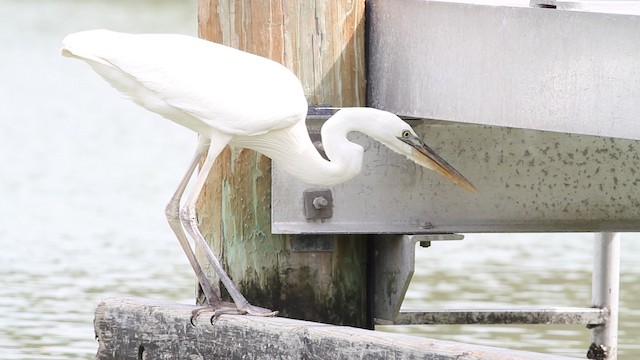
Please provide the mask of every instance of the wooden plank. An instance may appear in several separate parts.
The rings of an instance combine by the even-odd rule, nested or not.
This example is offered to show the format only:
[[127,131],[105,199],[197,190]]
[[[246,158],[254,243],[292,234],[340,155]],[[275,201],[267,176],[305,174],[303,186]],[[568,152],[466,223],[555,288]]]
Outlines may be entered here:
[[[218,158],[198,205],[198,217],[201,231],[233,280],[250,302],[260,306],[280,311],[282,316],[339,324],[369,326],[366,314],[366,243],[363,235],[341,235],[332,237],[333,250],[320,252],[295,252],[291,249],[289,236],[271,234],[271,160],[247,149],[226,149]],[[290,68],[301,80],[309,103],[342,106],[364,105],[365,97],[364,34],[364,0],[264,1],[199,0],[199,35],[204,38],[273,59]],[[216,278],[212,270],[205,269],[209,276]]]
[[95,320],[96,335],[99,342],[97,360],[177,359],[355,359],[420,359],[443,360],[455,359],[514,360],[565,360],[570,358],[544,354],[465,344],[440,340],[323,324],[283,318],[264,318],[230,315],[223,315],[211,324],[208,316],[201,316],[193,327],[188,320],[195,306],[158,302],[135,298],[109,298],[100,303],[96,311]]

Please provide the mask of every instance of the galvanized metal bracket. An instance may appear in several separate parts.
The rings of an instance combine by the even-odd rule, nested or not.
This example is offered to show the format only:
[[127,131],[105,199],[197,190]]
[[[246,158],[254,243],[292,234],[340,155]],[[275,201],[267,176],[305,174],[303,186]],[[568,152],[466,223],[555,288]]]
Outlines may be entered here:
[[[368,2],[368,36],[367,105],[403,115],[459,122],[634,139],[640,139],[640,128],[637,121],[640,108],[637,98],[640,82],[636,59],[640,53],[636,39],[640,36],[640,4],[636,1],[565,1],[561,0],[507,1],[469,0],[451,1],[379,0]],[[616,66],[610,66],[611,59],[616,59]],[[539,7],[563,9],[555,11]]]
[[592,278],[592,307],[538,307],[482,309],[400,309],[415,267],[415,245],[418,241],[422,245],[429,244],[433,240],[457,239],[456,235],[416,236],[398,235],[394,236],[380,235],[375,239],[375,262],[374,267],[375,285],[374,311],[375,323],[380,325],[457,324],[583,324],[592,330],[592,343],[587,352],[587,358],[601,360],[613,360],[617,358],[617,341],[620,266],[620,233],[598,233],[594,243],[594,266]]
[[[366,148],[361,175],[333,189],[335,211],[329,222],[306,219],[300,195],[309,186],[274,165],[272,175],[272,232],[277,234],[378,233],[515,232],[640,231],[640,201],[629,193],[640,181],[637,162],[640,155],[640,101],[640,71],[636,71],[640,50],[640,16],[615,1],[586,1],[534,0],[534,7],[528,7],[530,0],[522,0],[522,6],[498,6],[512,1],[468,1],[464,3],[408,0],[369,1],[367,105],[405,116],[448,121],[427,120],[414,122],[414,130],[480,189],[471,195],[434,173],[419,166],[368,137],[355,133],[348,139]],[[313,141],[320,145],[320,126],[337,109],[323,106],[309,109],[307,120]],[[598,3],[617,13],[547,10],[536,6],[568,6],[572,2],[592,8]]]
[[303,192],[304,206],[304,213],[307,220],[318,219],[325,219],[333,217],[333,196],[331,190],[325,189],[316,190],[308,189]]
[[374,242],[374,317],[379,324],[380,320],[393,322],[398,315],[407,290],[415,269],[415,254],[416,242],[424,246],[434,241],[447,240],[462,240],[465,236],[458,234],[434,234],[432,235],[374,235]]

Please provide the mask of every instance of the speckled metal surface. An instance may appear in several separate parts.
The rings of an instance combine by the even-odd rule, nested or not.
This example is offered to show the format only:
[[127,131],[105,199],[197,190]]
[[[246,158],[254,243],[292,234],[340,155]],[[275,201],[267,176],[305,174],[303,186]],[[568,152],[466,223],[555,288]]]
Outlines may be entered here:
[[[420,167],[376,142],[359,134],[352,137],[366,149],[362,173],[350,182],[333,187],[334,214],[330,219],[308,220],[304,217],[302,191],[313,187],[298,181],[273,166],[273,183],[272,226],[275,233],[329,233],[338,232],[375,233],[499,232],[562,231],[640,231],[640,145],[639,141],[489,126],[427,121],[413,121],[414,129],[445,159],[463,174],[478,188],[478,192],[471,193],[459,188],[434,172]],[[317,129],[320,124],[316,122],[311,130]]]

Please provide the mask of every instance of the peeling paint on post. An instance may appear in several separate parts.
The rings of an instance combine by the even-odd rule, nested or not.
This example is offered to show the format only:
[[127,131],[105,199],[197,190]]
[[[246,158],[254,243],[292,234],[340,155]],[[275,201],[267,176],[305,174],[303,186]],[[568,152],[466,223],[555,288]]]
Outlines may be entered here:
[[[271,234],[271,160],[250,150],[227,148],[218,158],[198,204],[198,219],[201,231],[221,260],[229,274],[250,302],[256,305],[280,311],[286,317],[362,327],[367,326],[366,311],[366,243],[363,236],[333,236],[333,252],[291,252],[289,236]],[[326,104],[334,106],[364,106],[365,95],[364,50],[364,0],[350,1],[336,0],[296,1],[261,1],[199,0],[199,35],[204,38],[273,59],[290,68],[301,80],[310,104]],[[204,268],[209,276],[216,278],[211,268]]]

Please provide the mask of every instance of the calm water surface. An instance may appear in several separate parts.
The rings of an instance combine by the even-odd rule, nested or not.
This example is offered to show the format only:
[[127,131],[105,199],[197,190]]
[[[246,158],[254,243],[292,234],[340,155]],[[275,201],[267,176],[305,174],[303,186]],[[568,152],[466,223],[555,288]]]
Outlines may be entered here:
[[[0,194],[0,359],[90,359],[96,351],[92,322],[95,305],[104,297],[126,295],[193,303],[193,279],[187,262],[164,220],[164,206],[181,176],[193,150],[195,137],[191,132],[137,108],[120,97],[81,62],[59,57],[60,40],[69,32],[102,27],[131,32],[155,32],[196,33],[196,1],[56,1],[0,0]],[[528,305],[590,306],[592,234],[553,235],[468,235],[464,241],[435,243],[431,248],[418,250],[418,267],[404,306],[450,307]],[[589,343],[589,332],[580,326],[500,326],[419,326],[394,328],[380,327],[385,331],[400,331],[437,338],[558,353],[582,357]],[[640,357],[640,236],[633,234],[623,235],[620,358],[632,359]]]

